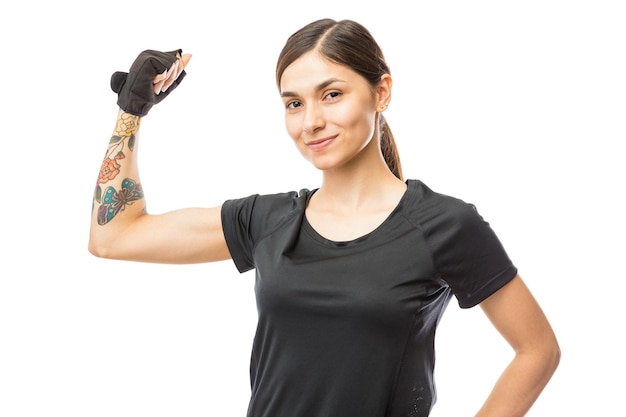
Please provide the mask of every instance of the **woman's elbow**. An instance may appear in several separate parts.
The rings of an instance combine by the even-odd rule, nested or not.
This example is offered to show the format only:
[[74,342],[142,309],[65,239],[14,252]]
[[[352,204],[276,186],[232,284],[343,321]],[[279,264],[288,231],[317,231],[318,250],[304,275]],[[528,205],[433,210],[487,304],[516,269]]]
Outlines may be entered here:
[[90,234],[87,247],[88,251],[94,256],[99,258],[108,259],[118,259],[115,255],[113,250],[114,246],[110,239],[106,239],[102,236]]
[[109,251],[107,251],[105,246],[99,244],[91,239],[90,239],[88,243],[88,250],[90,254],[96,257],[108,259],[112,257],[110,257]]
[[558,342],[555,338],[549,347],[547,355],[548,355],[548,361],[552,372],[555,372],[559,365],[561,357],[562,352]]
[[544,375],[547,379],[550,379],[557,369],[561,359],[561,350],[558,341],[554,338],[549,339],[551,340],[545,342],[535,350],[534,356],[536,357],[536,362],[543,371]]

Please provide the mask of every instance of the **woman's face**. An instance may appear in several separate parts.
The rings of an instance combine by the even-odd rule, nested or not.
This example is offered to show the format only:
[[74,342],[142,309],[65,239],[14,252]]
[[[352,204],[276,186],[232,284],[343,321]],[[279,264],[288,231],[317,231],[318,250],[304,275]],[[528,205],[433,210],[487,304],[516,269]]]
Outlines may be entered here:
[[280,92],[286,110],[285,117],[287,131],[304,157],[319,169],[324,170],[340,167],[350,161],[371,142],[375,131],[376,110],[379,98],[373,92],[365,78],[346,66],[336,64],[322,57],[317,52],[309,52],[298,59],[286,68],[280,81]]

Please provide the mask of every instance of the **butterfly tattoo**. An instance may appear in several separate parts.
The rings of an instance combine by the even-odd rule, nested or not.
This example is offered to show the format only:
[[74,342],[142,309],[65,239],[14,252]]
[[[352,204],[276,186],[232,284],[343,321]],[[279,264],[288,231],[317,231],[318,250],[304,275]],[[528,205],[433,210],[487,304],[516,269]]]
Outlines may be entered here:
[[127,205],[132,205],[134,201],[141,199],[144,195],[142,185],[129,178],[127,178],[122,181],[122,185],[121,189],[117,191],[111,186],[107,187],[101,199],[102,204],[98,207],[97,221],[100,226],[106,224],[114,218],[119,212],[124,210]]

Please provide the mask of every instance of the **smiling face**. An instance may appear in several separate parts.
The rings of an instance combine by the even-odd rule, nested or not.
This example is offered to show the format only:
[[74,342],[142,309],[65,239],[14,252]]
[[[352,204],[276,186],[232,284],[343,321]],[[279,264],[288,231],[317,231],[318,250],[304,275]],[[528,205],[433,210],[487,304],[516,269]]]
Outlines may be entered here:
[[384,99],[378,92],[372,90],[367,80],[348,67],[334,63],[312,51],[301,56],[286,68],[280,80],[280,92],[285,108],[285,119],[287,131],[304,157],[319,169],[326,170],[340,167],[351,161],[365,148],[371,143],[377,147],[376,126],[377,108]]

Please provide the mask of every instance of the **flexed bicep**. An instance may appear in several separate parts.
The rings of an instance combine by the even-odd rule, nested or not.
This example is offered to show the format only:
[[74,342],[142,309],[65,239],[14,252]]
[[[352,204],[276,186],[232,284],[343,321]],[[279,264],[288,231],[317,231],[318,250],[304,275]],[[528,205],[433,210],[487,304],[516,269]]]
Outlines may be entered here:
[[117,238],[111,241],[106,250],[101,256],[110,258],[153,263],[184,264],[221,261],[231,258],[225,240],[221,222],[221,206],[209,208],[187,208],[175,210],[161,214],[144,214],[131,223]]

